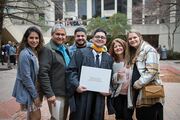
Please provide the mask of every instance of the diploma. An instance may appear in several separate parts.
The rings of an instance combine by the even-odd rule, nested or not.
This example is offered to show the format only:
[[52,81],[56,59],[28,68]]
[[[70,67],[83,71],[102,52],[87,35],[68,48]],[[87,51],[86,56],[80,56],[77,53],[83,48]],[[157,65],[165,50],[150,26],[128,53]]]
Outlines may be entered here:
[[52,106],[52,116],[57,120],[59,120],[59,115],[61,103],[61,101],[56,99],[56,103],[55,107],[53,103]]
[[87,88],[87,90],[91,91],[100,92],[109,93],[110,84],[111,74],[111,70],[109,69],[98,68],[86,66],[82,66],[80,78],[80,85],[83,86]]

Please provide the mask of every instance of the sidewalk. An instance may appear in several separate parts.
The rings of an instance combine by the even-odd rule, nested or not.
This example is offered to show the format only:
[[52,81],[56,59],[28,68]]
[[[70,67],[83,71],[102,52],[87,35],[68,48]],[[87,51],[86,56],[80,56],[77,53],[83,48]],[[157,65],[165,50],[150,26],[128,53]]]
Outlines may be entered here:
[[[164,120],[179,120],[180,116],[180,93],[179,95],[180,87],[180,60],[178,61],[160,61],[160,66],[161,70],[160,74],[165,86],[165,90],[166,98],[165,96],[164,115]],[[0,101],[0,120],[26,120],[26,117],[24,112],[20,112],[19,109],[19,104],[14,101],[16,100],[12,97],[11,96],[12,91],[15,80],[16,73],[16,69],[14,69],[2,71],[2,68],[5,66],[0,65],[0,75],[1,73],[0,80],[0,92],[1,96]],[[50,116],[47,105],[47,101],[46,100],[43,102],[42,113],[42,120],[48,120],[48,119]],[[115,116],[111,116],[107,115],[107,111],[106,113],[105,120],[115,120],[114,117]]]
[[11,69],[9,68],[8,68],[6,64],[5,65],[5,62],[3,66],[0,62],[0,71],[9,70]]

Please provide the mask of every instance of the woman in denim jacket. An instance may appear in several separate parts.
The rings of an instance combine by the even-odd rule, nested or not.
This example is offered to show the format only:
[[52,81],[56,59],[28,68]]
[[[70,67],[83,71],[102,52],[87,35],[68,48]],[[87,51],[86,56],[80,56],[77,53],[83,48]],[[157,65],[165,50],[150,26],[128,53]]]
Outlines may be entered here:
[[17,102],[20,103],[21,109],[22,110],[26,110],[28,114],[27,117],[28,120],[39,120],[41,119],[41,115],[40,111],[41,101],[40,101],[37,89],[37,75],[39,70],[38,57],[38,53],[42,46],[43,46],[43,41],[44,43],[43,37],[40,31],[35,27],[31,27],[26,30],[26,31],[20,44],[18,52],[19,57],[18,58],[18,66],[16,80],[14,87],[12,96],[15,97]]

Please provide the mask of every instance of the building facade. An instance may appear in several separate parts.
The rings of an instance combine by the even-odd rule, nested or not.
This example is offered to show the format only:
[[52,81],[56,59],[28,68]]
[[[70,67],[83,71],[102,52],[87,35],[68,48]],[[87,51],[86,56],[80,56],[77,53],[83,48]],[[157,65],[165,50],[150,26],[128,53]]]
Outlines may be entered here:
[[[33,22],[36,23],[41,26],[53,26],[55,22],[55,11],[54,2],[51,1],[51,0],[48,0],[44,1],[33,1],[34,3],[33,5],[32,2],[18,1],[16,3],[16,1],[8,3],[9,7],[4,10],[5,13],[15,15],[14,17],[10,16],[7,16],[5,19],[4,17],[2,36],[2,44],[6,44],[9,41],[16,42],[14,43],[19,43],[21,40],[23,36],[23,35],[27,28],[33,25]],[[40,26],[39,28],[41,29]],[[43,33],[43,30],[42,31]]]
[[[129,0],[63,0],[63,19],[66,20],[75,20],[79,19],[86,20],[99,16],[102,18],[107,18],[118,12],[124,13],[127,15],[128,23],[128,24],[132,25],[132,30],[138,31],[144,35],[145,36],[150,36],[145,38],[149,39],[149,43],[153,41],[154,47],[158,47],[160,45],[165,45],[169,50],[172,45],[168,45],[172,43],[174,47],[174,51],[176,51],[180,52],[180,47],[178,46],[180,43],[180,25],[178,28],[176,24],[179,23],[180,15],[178,10],[180,9],[180,1],[176,0],[171,0],[169,1],[173,4],[169,5],[170,6],[175,3],[177,5],[167,10],[164,8],[160,8],[160,6],[162,6],[162,3],[166,1],[166,0],[160,1],[162,0],[135,0],[137,1]],[[163,11],[164,16],[161,16]],[[176,30],[174,34],[173,36],[173,33],[174,30]],[[173,37],[174,39],[174,43],[172,42]],[[168,5],[164,7],[168,8]]]
[[80,18],[84,20],[86,19],[90,19],[99,16],[103,18],[105,17],[107,18],[118,12],[124,13],[126,14],[130,22],[132,18],[132,12],[128,9],[126,8],[131,8],[132,4],[132,0],[97,0],[64,0],[63,3],[63,10],[64,12],[63,19],[67,19]]

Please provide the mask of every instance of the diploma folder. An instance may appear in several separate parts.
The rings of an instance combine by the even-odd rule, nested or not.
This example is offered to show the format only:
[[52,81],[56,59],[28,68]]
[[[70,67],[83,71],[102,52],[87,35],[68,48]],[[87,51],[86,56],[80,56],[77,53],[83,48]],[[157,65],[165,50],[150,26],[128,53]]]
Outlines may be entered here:
[[109,93],[110,85],[111,74],[112,70],[110,69],[99,68],[86,66],[82,66],[80,78],[80,85],[83,86],[87,88],[87,90],[91,91],[100,92]]

